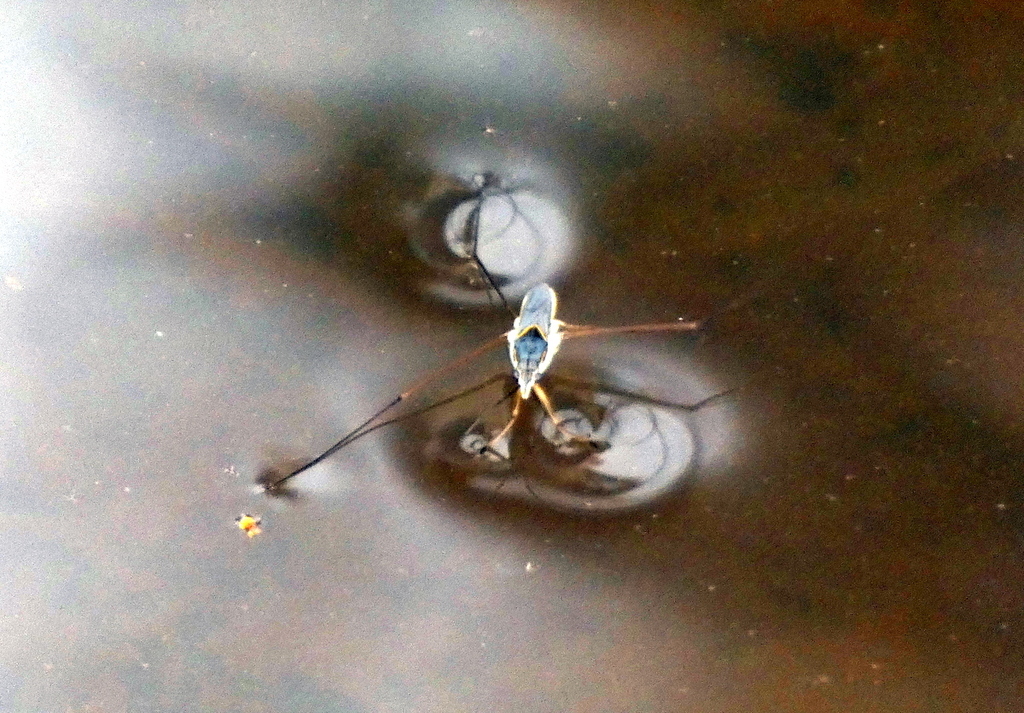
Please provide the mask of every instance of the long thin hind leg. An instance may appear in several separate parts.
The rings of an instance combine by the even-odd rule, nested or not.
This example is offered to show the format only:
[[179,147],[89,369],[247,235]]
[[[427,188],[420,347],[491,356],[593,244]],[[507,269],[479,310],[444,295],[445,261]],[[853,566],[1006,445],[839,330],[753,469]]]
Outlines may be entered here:
[[506,336],[502,334],[468,353],[444,365],[422,377],[405,391],[397,396],[319,455],[301,466],[282,476],[271,468],[257,476],[257,483],[261,490],[269,495],[277,495],[282,493],[282,487],[285,482],[313,467],[356,440],[393,421],[381,421],[384,415],[441,377],[473,361],[506,340]]

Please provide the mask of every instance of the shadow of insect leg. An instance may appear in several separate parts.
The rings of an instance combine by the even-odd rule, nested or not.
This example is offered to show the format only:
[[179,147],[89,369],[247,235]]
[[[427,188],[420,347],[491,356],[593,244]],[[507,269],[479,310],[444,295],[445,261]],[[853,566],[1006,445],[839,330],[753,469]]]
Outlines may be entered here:
[[650,405],[677,409],[692,413],[697,411],[741,389],[742,385],[729,388],[724,391],[711,395],[693,403],[687,404],[661,399],[645,394],[617,387],[583,381],[569,377],[551,375],[546,378],[553,383],[577,389],[585,389],[620,397],[634,399]]

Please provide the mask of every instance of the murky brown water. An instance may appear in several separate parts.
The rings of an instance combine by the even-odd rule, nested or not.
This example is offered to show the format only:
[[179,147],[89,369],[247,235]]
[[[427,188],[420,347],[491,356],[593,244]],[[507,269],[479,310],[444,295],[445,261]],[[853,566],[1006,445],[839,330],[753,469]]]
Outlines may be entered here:
[[[0,202],[0,401],[2,408],[0,711],[1018,711],[1022,694],[1022,337],[1024,12],[1011,2],[715,3],[668,5],[391,6],[268,1],[220,5],[107,3],[85,11],[45,2],[17,4],[2,23],[10,51],[0,118],[5,186]],[[683,486],[615,518],[579,517],[580,503],[460,470],[447,456],[443,414],[374,433],[301,477],[295,501],[261,499],[250,487],[260,466],[313,456],[423,373],[509,327],[501,307],[446,286],[447,267],[433,262],[449,210],[473,190],[472,176],[490,171],[535,223],[498,249],[513,297],[537,278],[557,286],[564,320],[609,325],[719,315],[701,338],[641,336],[567,344],[562,377],[580,370],[678,402],[740,388],[679,424],[642,415],[622,430],[641,444],[659,424],[657,464],[672,462]],[[233,524],[239,511],[261,513],[265,532],[250,541]],[[500,351],[463,380],[502,371]],[[528,475],[548,466],[519,452]],[[647,451],[617,460],[621,468],[651,458]]]

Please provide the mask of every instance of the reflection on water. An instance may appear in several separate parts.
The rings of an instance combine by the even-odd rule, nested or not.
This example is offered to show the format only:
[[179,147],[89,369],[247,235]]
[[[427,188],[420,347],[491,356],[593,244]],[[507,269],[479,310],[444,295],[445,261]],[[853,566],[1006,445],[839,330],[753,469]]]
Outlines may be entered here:
[[723,390],[692,364],[634,341],[581,350],[556,362],[553,373],[543,381],[563,426],[559,430],[535,399],[528,400],[514,426],[503,434],[511,414],[507,395],[512,382],[497,382],[471,400],[459,401],[425,415],[412,428],[412,439],[424,444],[412,473],[426,472],[428,480],[442,487],[461,487],[490,496],[516,499],[570,512],[619,513],[646,506],[676,491],[695,474],[712,472],[736,439],[727,397],[719,397]]

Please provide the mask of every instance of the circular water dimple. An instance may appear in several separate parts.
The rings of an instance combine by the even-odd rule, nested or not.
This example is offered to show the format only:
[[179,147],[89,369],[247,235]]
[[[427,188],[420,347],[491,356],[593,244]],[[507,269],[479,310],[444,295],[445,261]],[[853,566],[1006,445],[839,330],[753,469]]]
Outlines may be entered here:
[[[604,408],[604,416],[588,438],[601,445],[586,457],[573,465],[554,463],[544,467],[544,477],[533,478],[532,489],[538,498],[553,507],[575,511],[612,512],[639,507],[676,490],[690,473],[697,451],[692,414],[684,409],[653,403],[644,398],[602,393],[599,385],[593,399]],[[539,434],[562,454],[561,441],[551,419],[545,415],[539,427]]]
[[576,240],[571,231],[570,210],[563,192],[542,180],[506,181],[493,172],[477,172],[467,179],[440,181],[450,187],[409,210],[407,220],[411,250],[431,271],[421,286],[425,293],[441,301],[461,306],[494,306],[502,303],[493,292],[491,280],[509,303],[520,299],[529,289],[540,282],[553,281],[566,267],[576,252]]
[[491,438],[486,434],[469,425],[459,440],[459,447],[463,453],[487,461],[494,462],[507,461],[510,455],[509,440],[505,435],[499,438]]
[[510,283],[524,280],[537,273],[544,251],[541,231],[535,223],[539,218],[544,225],[551,225],[553,220],[542,220],[552,209],[540,197],[524,190],[514,194],[499,192],[482,193],[458,204],[447,216],[444,226],[444,238],[448,249],[459,258],[473,261],[474,255],[501,284],[511,290]]
[[[558,426],[533,398],[526,402],[515,425],[509,430],[510,402],[494,407],[502,392],[500,385],[480,402],[435,413],[422,426],[431,434],[425,451],[427,471],[475,493],[539,504],[559,510],[582,513],[618,513],[646,506],[674,492],[697,471],[712,468],[736,436],[732,431],[728,398],[708,399],[723,391],[692,364],[679,361],[659,351],[623,342],[559,361],[542,383],[554,405]],[[481,402],[491,406],[480,411]]]

